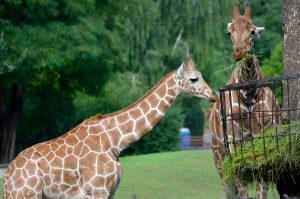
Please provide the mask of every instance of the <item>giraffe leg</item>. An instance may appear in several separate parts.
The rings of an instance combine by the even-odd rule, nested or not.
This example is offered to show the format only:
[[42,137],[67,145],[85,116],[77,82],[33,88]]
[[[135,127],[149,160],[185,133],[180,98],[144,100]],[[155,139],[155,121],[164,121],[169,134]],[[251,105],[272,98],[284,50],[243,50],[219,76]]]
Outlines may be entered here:
[[264,182],[257,182],[256,187],[256,199],[267,199],[268,187],[269,189],[268,183]]
[[223,174],[221,170],[221,164],[226,154],[224,148],[219,145],[216,138],[214,136],[212,139],[212,144],[213,156],[216,168],[219,175],[221,179],[223,191],[226,199],[232,199],[232,198],[233,190],[232,192],[233,187],[232,186],[228,184],[223,181]]
[[114,199],[114,195],[117,189],[121,179],[121,177],[123,173],[123,171],[120,163],[118,162],[116,162],[117,168],[116,184],[112,191],[110,197],[109,195],[109,199]]
[[237,178],[236,177],[235,182],[237,190],[237,198],[242,199],[247,199],[249,198],[248,195],[246,188],[246,184],[242,182]]

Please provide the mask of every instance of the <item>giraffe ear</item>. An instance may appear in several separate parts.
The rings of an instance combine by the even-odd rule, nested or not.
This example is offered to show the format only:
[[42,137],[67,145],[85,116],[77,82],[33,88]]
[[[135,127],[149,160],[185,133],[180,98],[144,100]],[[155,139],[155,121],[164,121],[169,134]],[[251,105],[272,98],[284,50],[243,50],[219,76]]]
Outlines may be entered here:
[[264,27],[256,27],[255,30],[256,35],[260,38],[263,33],[265,29]]
[[240,5],[237,3],[236,3],[233,10],[233,21],[238,17],[240,16]]
[[247,20],[251,20],[251,9],[250,4],[248,1],[245,5],[245,11],[244,15]]
[[177,69],[177,73],[176,74],[179,79],[183,79],[184,77],[184,70],[185,66],[184,68],[184,63]]

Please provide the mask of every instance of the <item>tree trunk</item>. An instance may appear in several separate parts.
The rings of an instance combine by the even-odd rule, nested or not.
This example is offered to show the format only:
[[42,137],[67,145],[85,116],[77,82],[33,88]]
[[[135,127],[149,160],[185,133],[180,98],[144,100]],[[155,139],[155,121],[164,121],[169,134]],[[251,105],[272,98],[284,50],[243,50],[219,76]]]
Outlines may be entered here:
[[[284,41],[283,46],[283,57],[284,71],[285,75],[291,75],[295,74],[300,73],[300,0],[283,0],[283,13],[282,11]],[[292,108],[300,107],[300,81],[290,81],[289,88],[285,87],[284,88],[283,108]],[[292,114],[292,119],[300,119],[300,112],[295,110]]]
[[[300,72],[300,0],[282,0],[283,10],[282,12],[284,41],[283,46],[283,60],[285,75],[291,75],[296,74]],[[292,110],[300,106],[300,80],[296,81],[286,82],[289,84],[285,84],[283,92],[284,92],[282,109],[290,109],[293,111],[289,112],[283,113],[283,120],[290,122],[292,120],[300,120],[300,111]],[[287,171],[279,177],[278,175],[277,188],[281,199],[296,198],[300,198],[300,175],[294,175],[292,171]]]
[[22,107],[22,91],[20,86],[16,84],[12,87],[12,89],[11,96],[9,105],[7,106],[5,102],[6,102],[5,97],[3,90],[0,90],[0,136],[1,140],[0,145],[0,163],[8,163],[12,161],[15,156],[15,149],[16,131],[18,118]]

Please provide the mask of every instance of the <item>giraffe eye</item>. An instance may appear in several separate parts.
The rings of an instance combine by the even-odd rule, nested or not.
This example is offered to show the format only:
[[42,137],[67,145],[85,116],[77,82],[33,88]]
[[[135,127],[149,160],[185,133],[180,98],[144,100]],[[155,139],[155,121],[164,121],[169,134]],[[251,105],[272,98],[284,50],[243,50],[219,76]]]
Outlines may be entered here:
[[255,30],[253,30],[252,32],[251,30],[251,35],[255,35]]
[[193,83],[198,81],[198,78],[190,78],[190,81],[193,82]]
[[231,35],[231,34],[228,30],[227,33],[230,37]]

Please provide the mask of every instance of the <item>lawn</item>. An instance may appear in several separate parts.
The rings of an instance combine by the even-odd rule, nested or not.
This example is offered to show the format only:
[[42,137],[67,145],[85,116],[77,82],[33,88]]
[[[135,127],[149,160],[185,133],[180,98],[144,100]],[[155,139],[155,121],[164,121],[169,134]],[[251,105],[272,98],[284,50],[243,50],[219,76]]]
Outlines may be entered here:
[[[120,159],[123,167],[123,174],[119,188],[116,193],[116,199],[131,199],[133,194],[136,194],[138,199],[190,199],[220,199],[222,195],[222,190],[219,177],[216,172],[213,162],[211,151],[182,151],[178,152],[173,152],[124,157]],[[272,189],[269,193],[269,199],[277,199],[279,198]],[[2,181],[0,178],[0,198],[2,199]]]

